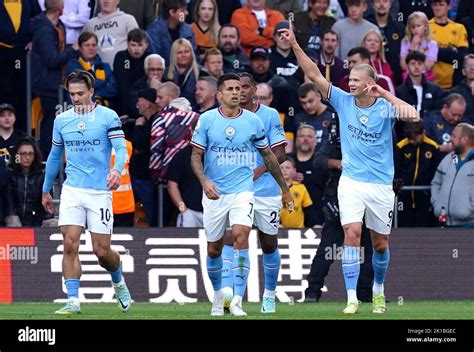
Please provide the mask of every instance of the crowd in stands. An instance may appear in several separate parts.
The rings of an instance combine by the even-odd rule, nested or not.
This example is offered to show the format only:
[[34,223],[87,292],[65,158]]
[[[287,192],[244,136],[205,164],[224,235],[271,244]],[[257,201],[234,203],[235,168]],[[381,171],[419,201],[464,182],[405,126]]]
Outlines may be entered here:
[[[289,45],[280,38],[278,31],[291,26],[300,45],[333,85],[349,92],[349,72],[353,66],[363,63],[371,64],[377,72],[379,85],[418,109],[422,123],[394,123],[395,179],[403,179],[405,186],[431,186],[431,190],[402,191],[397,205],[399,226],[437,226],[437,216],[445,209],[453,225],[474,226],[474,172],[457,172],[461,167],[474,168],[474,2],[469,0],[92,0],[9,0],[0,5],[0,226],[39,226],[50,223],[41,206],[42,163],[50,152],[54,117],[70,106],[70,100],[62,85],[65,76],[76,69],[88,71],[95,76],[95,102],[115,110],[121,118],[130,153],[130,162],[124,171],[123,184],[114,199],[116,225],[133,226],[140,215],[146,224],[157,227],[159,210],[166,226],[202,226],[202,190],[190,168],[190,139],[200,114],[217,107],[217,79],[226,72],[250,73],[257,84],[256,97],[260,103],[275,108],[279,113],[287,138],[287,159],[282,165],[286,181],[300,191],[296,215],[282,214],[281,225],[291,227],[323,225],[322,197],[328,176],[325,170],[315,167],[314,158],[320,147],[328,138],[337,115],[302,71]],[[162,204],[158,205],[158,185],[165,185]],[[27,94],[27,70],[30,78],[31,95]],[[465,204],[467,209],[457,212],[460,204]]]

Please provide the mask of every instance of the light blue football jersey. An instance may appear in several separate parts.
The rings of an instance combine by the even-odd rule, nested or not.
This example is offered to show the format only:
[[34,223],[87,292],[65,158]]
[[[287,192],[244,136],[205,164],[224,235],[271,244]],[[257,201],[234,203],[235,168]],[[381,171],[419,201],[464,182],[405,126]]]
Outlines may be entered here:
[[49,191],[59,169],[63,150],[65,151],[67,161],[65,170],[67,177],[64,184],[73,187],[100,190],[107,190],[107,176],[111,169],[110,162],[112,147],[116,150],[116,158],[114,169],[122,171],[127,155],[127,151],[119,117],[113,110],[97,104],[92,110],[85,114],[77,114],[73,108],[61,113],[55,118],[53,132],[52,149],[48,158],[43,192]]
[[229,118],[224,115],[220,107],[207,111],[201,115],[196,126],[191,142],[193,146],[205,150],[204,163],[204,172],[206,176],[217,188],[220,194],[231,194],[249,191],[254,191],[253,170],[257,164],[256,155],[253,147],[264,149],[268,146],[268,141],[265,135],[263,123],[254,113],[241,108],[237,117]]
[[[264,105],[258,104],[254,113],[262,120],[264,127],[266,136],[269,142],[270,147],[272,148],[279,145],[286,145],[286,139],[284,131],[278,112],[274,109]],[[271,174],[267,171],[258,178],[255,183],[255,196],[264,197],[280,196],[280,187]],[[264,164],[263,156],[256,150],[257,158],[257,166],[260,166]]]
[[388,101],[378,97],[372,105],[365,107],[358,106],[354,97],[338,88],[330,85],[328,96],[328,100],[336,110],[339,116],[342,156],[342,175],[357,181],[380,184],[392,185],[394,173],[392,131],[395,115],[395,109]]

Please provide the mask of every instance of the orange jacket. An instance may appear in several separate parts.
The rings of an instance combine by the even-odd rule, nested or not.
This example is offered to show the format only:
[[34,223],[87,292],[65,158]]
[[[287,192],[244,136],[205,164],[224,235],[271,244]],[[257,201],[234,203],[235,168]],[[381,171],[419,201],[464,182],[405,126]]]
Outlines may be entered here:
[[263,46],[269,48],[274,45],[274,26],[285,19],[282,13],[276,10],[265,8],[265,10],[267,17],[267,25],[263,31],[263,36],[259,35],[258,31],[259,25],[256,17],[249,6],[248,6],[235,10],[231,19],[231,23],[239,29],[241,41],[241,45],[246,55],[249,56],[252,48],[259,46]]
[[[122,171],[122,176],[119,188],[112,192],[112,197],[113,213],[116,214],[132,213],[135,212],[135,203],[131,181],[129,170],[129,163],[132,153],[133,149],[131,141],[126,140],[127,152],[127,160]],[[111,167],[113,167],[115,160],[115,152],[112,148]]]

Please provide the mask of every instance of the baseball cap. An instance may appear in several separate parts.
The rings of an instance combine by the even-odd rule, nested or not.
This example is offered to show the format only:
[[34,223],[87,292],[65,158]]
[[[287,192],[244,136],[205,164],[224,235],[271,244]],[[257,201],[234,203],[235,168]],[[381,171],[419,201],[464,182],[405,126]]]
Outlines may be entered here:
[[143,98],[149,101],[154,103],[156,101],[157,93],[156,89],[152,88],[144,88],[146,89],[141,89],[138,93],[138,97],[141,98]]
[[6,110],[13,112],[14,114],[16,113],[14,108],[11,104],[5,103],[1,104],[0,105],[0,113],[3,113],[3,111],[8,111]]
[[250,59],[252,59],[260,56],[265,58],[268,59],[270,58],[270,50],[264,47],[258,46],[260,47],[253,48],[251,52]]
[[277,34],[279,30],[284,29],[289,29],[289,22],[286,20],[285,20],[278,23],[277,23],[274,29],[274,35],[276,35]]

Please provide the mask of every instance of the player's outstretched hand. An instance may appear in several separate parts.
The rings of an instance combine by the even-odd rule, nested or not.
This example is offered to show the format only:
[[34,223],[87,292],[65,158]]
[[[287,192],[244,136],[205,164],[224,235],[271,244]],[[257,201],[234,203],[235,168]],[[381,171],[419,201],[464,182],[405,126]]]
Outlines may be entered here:
[[208,180],[204,182],[203,187],[205,194],[208,198],[212,200],[216,200],[219,199],[219,192],[216,187],[211,181]]
[[52,198],[49,192],[43,192],[42,195],[42,204],[47,213],[52,214],[53,214],[54,210]]
[[120,186],[121,176],[120,172],[118,170],[112,169],[108,175],[107,178],[107,186],[109,190],[115,190]]
[[294,200],[292,195],[290,191],[289,190],[285,192],[283,192],[282,197],[282,202],[284,207],[291,213],[294,209]]
[[365,89],[364,87],[364,92],[369,96],[377,98],[378,97],[383,97],[383,96],[386,91],[385,89],[384,89],[380,86],[376,84],[373,85],[369,86],[368,85]]

